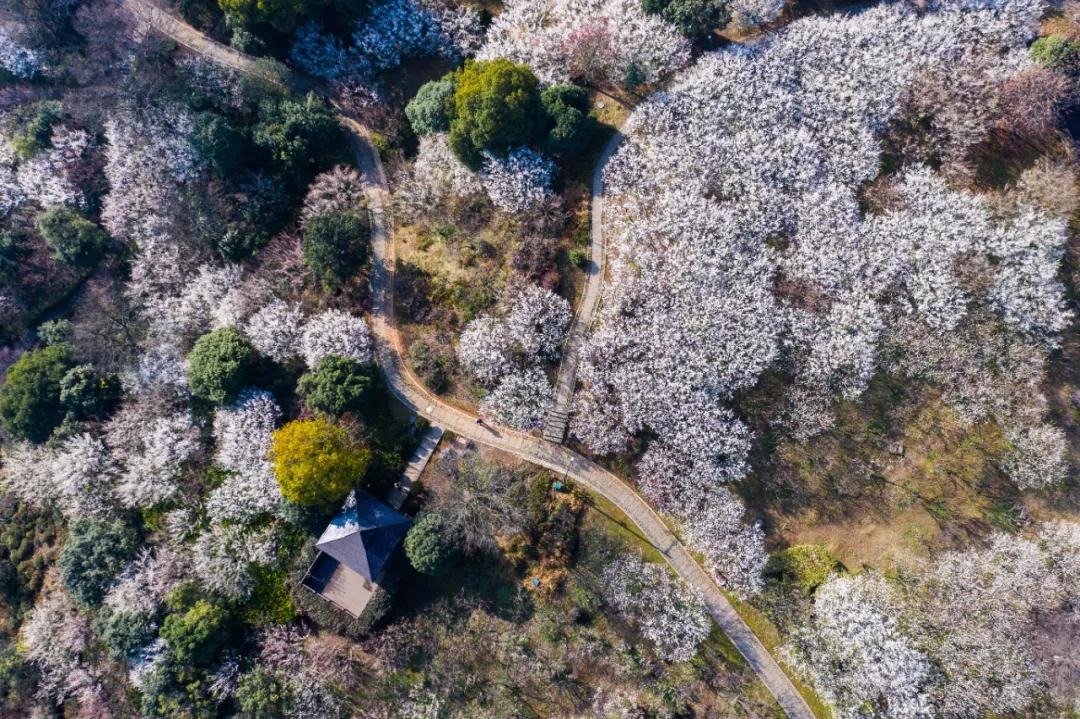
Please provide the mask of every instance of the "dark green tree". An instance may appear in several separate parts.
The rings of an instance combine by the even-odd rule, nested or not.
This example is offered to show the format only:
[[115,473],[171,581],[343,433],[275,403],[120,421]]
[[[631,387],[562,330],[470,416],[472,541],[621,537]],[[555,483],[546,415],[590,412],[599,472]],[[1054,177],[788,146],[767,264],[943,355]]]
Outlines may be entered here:
[[354,213],[346,212],[328,212],[313,217],[305,223],[302,238],[302,250],[305,263],[319,281],[330,284],[342,281],[350,277],[366,258],[369,227],[364,218]]
[[121,521],[106,522],[79,520],[72,525],[69,535],[61,550],[58,565],[62,581],[72,596],[83,605],[92,606],[99,604],[113,579],[126,566],[140,546],[139,536],[133,528]]
[[548,86],[541,94],[541,103],[548,120],[548,132],[545,144],[548,151],[555,154],[563,153],[570,154],[579,153],[586,149],[592,138],[596,128],[595,118],[589,114],[589,101],[586,89],[572,84]]
[[244,717],[251,719],[277,719],[284,716],[291,699],[289,687],[264,668],[256,667],[241,677],[236,690],[236,698]]
[[527,66],[515,64],[503,58],[490,61],[467,62],[457,77],[454,99],[454,116],[450,125],[450,147],[466,165],[476,168],[482,163],[482,151],[487,150],[501,155],[512,147],[529,143],[535,139],[543,124],[537,78]]
[[221,328],[201,336],[196,342],[189,356],[188,379],[192,394],[197,397],[218,404],[224,404],[233,401],[242,389],[249,386],[258,361],[257,353],[248,340],[234,328]]
[[124,608],[113,608],[107,605],[101,608],[93,623],[93,631],[100,638],[113,660],[122,661],[132,658],[138,650],[150,643],[156,637],[158,628],[154,615],[150,613],[128,610]]
[[91,365],[79,365],[69,370],[61,380],[60,389],[60,401],[65,411],[69,413],[76,419],[103,418],[115,407],[121,396],[122,390],[119,380],[115,375],[101,375],[95,372]]
[[44,442],[65,415],[60,401],[61,381],[74,363],[70,355],[70,347],[64,343],[25,353],[8,369],[4,386],[0,390],[0,421],[9,432],[34,442]]
[[186,611],[169,614],[165,619],[159,634],[172,652],[176,661],[183,665],[208,663],[227,640],[226,631],[229,620],[228,612],[220,606],[200,598]]
[[460,554],[453,540],[452,534],[446,527],[440,515],[434,511],[428,511],[418,517],[410,527],[404,543],[406,554],[413,568],[420,573],[437,576],[445,573],[456,563]]
[[203,112],[197,116],[191,137],[191,143],[197,154],[210,163],[217,173],[225,178],[245,166],[248,156],[248,138],[244,132],[233,125],[222,115],[211,112]]
[[297,186],[306,185],[315,169],[325,160],[329,158],[340,143],[340,130],[334,115],[319,97],[312,93],[300,100],[288,99],[264,102],[260,107],[259,120],[253,130],[253,139],[256,145],[264,150],[279,168],[282,174]]
[[1069,68],[1075,69],[1080,58],[1080,43],[1066,37],[1058,35],[1048,35],[1037,39],[1031,46],[1029,50],[1031,57],[1037,62],[1050,69]]
[[701,38],[715,29],[726,26],[731,19],[726,0],[642,0],[642,9],[649,14],[660,15],[663,19],[675,26],[681,33],[690,38]]
[[47,100],[37,103],[33,113],[21,128],[13,133],[11,144],[21,159],[27,159],[32,157],[42,150],[52,147],[51,139],[53,127],[60,121],[62,109],[59,101]]
[[362,364],[354,359],[335,356],[326,356],[320,360],[316,367],[302,376],[298,383],[298,390],[311,410],[334,417],[348,410],[359,410],[364,407],[375,384],[374,370],[371,364]]
[[454,95],[456,87],[456,76],[452,73],[438,80],[428,82],[421,86],[412,100],[406,105],[405,114],[417,136],[449,131],[451,117],[454,110]]
[[105,231],[73,209],[62,207],[58,207],[41,212],[36,218],[36,225],[46,244],[52,249],[57,260],[73,267],[90,267],[98,261],[107,249],[109,237]]

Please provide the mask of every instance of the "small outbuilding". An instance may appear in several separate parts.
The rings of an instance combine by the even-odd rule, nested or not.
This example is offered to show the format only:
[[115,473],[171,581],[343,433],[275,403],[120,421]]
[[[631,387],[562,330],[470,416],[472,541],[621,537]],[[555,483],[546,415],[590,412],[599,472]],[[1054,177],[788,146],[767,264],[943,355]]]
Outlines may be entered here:
[[341,510],[328,525],[317,542],[318,553],[302,582],[303,586],[331,602],[355,617],[359,617],[377,589],[392,555],[407,533],[411,519],[368,494],[354,491],[347,498]]

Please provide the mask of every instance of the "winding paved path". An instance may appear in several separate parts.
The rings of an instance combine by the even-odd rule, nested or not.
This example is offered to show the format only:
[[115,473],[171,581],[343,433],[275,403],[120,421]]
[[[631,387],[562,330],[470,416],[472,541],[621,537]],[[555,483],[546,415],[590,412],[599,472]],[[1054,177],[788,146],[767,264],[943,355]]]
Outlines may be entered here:
[[[644,538],[657,548],[678,575],[702,596],[713,618],[745,658],[789,717],[796,719],[814,719],[814,715],[786,675],[711,578],[653,510],[629,485],[597,464],[559,444],[508,430],[477,424],[477,417],[448,405],[429,393],[404,363],[400,337],[393,323],[393,293],[395,257],[389,188],[383,166],[371,142],[369,129],[344,114],[341,119],[364,179],[372,221],[373,262],[371,275],[372,303],[371,322],[376,358],[390,390],[404,405],[438,426],[477,442],[507,452],[559,474],[563,474],[614,503],[637,527]],[[251,58],[219,44],[145,0],[118,0],[150,27],[195,51],[236,69],[264,77],[264,66]],[[578,313],[586,325],[599,297],[599,281],[590,283],[582,302],[593,300]],[[294,74],[288,85],[321,91],[318,85]],[[618,144],[616,136],[599,161],[604,163]],[[596,232],[600,218],[594,205],[594,241],[603,237]],[[593,247],[593,258],[602,260],[604,250]],[[598,167],[594,175],[594,189],[603,169]],[[568,355],[576,363],[576,352]],[[600,265],[597,276],[603,277]]]

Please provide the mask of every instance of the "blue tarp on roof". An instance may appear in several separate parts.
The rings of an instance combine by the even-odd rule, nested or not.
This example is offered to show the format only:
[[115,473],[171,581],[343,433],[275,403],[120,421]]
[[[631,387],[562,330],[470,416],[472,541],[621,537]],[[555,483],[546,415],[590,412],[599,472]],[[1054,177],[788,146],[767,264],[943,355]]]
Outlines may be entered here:
[[316,544],[317,548],[370,581],[375,581],[381,574],[392,554],[407,532],[411,519],[364,492],[354,492],[349,495],[341,510],[329,524]]

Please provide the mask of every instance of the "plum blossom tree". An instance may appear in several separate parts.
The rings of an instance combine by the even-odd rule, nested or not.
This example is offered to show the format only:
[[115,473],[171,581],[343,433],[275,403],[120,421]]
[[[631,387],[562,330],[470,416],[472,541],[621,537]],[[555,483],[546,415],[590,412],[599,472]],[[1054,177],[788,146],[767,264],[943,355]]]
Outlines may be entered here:
[[61,704],[68,696],[90,702],[98,695],[101,689],[99,678],[94,675],[83,658],[90,641],[89,621],[79,610],[73,599],[63,589],[55,589],[40,598],[20,630],[20,638],[26,656],[38,669],[41,675],[38,687],[38,697],[52,699]]
[[214,418],[215,464],[231,473],[223,483],[212,491],[207,502],[208,515],[215,521],[249,522],[259,517],[279,512],[283,501],[275,479],[272,465],[267,457],[275,424],[281,416],[281,410],[270,393],[257,390],[246,390],[232,406],[218,410]]
[[531,367],[521,370],[516,370],[504,376],[479,405],[480,414],[498,423],[520,430],[537,429],[542,425],[544,414],[554,401],[554,392],[543,370],[538,367]]
[[66,128],[61,124],[53,128],[49,147],[39,151],[32,157],[23,161],[19,160],[13,148],[6,141],[0,145],[0,216],[6,215],[14,209],[29,202],[45,207],[63,206],[85,208],[86,198],[73,176],[91,148],[91,137],[86,131]]
[[25,79],[31,79],[45,68],[44,60],[39,53],[19,39],[17,29],[13,24],[0,25],[0,67],[18,78]]
[[785,651],[795,666],[811,678],[815,687],[838,711],[838,716],[848,718],[872,716],[909,719],[934,716],[927,691],[931,678],[931,664],[927,657],[903,631],[897,619],[898,603],[885,581],[874,575],[864,574],[854,577],[835,577],[819,587],[815,594],[810,624],[794,635]]
[[667,661],[687,661],[695,657],[699,645],[709,634],[711,622],[702,599],[680,580],[672,576],[666,567],[648,562],[635,554],[628,554],[607,565],[601,579],[606,589],[605,599],[625,618],[635,624],[646,638],[654,645],[658,654]]
[[1013,450],[1004,465],[1005,472],[1014,483],[1022,489],[1047,487],[1062,482],[1067,476],[1069,471],[1067,438],[1063,430],[1055,426],[1043,424],[1038,426],[1009,429],[1007,436]]
[[208,588],[232,600],[244,600],[255,586],[255,578],[252,572],[253,566],[270,564],[275,558],[275,544],[265,530],[251,530],[235,524],[215,524],[211,529],[199,535],[192,546],[191,559],[193,571]]
[[458,197],[464,198],[484,191],[479,177],[462,163],[451,151],[445,132],[421,136],[418,152],[414,161],[399,180],[395,198],[405,215],[411,218],[420,218],[444,206],[452,199]]
[[309,369],[314,369],[323,357],[331,355],[353,359],[361,363],[371,362],[372,356],[370,332],[364,319],[340,310],[330,309],[311,317],[304,326],[300,342],[300,353]]
[[173,498],[179,488],[178,482],[183,466],[200,448],[198,431],[189,412],[180,411],[158,416],[147,416],[144,408],[136,404],[129,404],[111,417],[105,429],[105,440],[112,457],[120,466],[116,489],[119,500],[125,507],[152,507]]
[[360,214],[366,211],[367,206],[363,180],[354,168],[338,165],[333,168],[318,175],[309,187],[301,212],[301,217],[305,221],[322,214],[346,212]]
[[259,353],[277,362],[284,362],[299,356],[302,333],[303,316],[300,309],[281,300],[275,299],[254,313],[244,326],[244,332]]
[[502,12],[494,19],[477,57],[483,60],[505,57],[515,62],[529,65],[542,81],[553,84],[569,81],[575,74],[609,82],[623,82],[630,78],[637,78],[633,84],[655,81],[681,67],[689,58],[689,43],[673,26],[656,16],[645,14],[639,0],[512,0],[505,3]]
[[530,148],[523,147],[512,151],[503,159],[485,152],[484,164],[480,175],[481,183],[495,206],[506,212],[525,212],[552,198],[551,185],[556,170],[554,162]]

